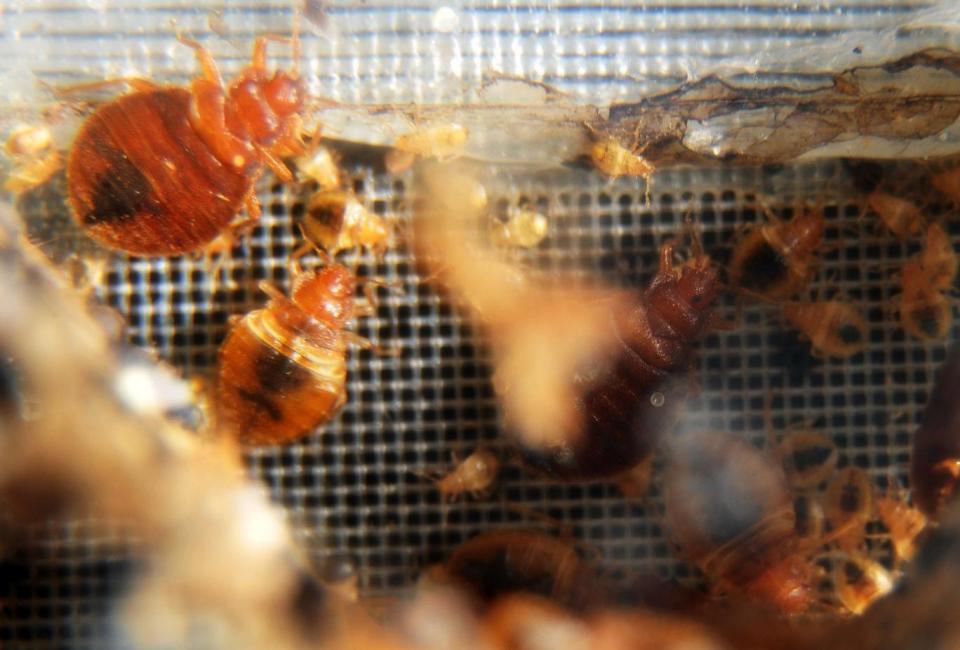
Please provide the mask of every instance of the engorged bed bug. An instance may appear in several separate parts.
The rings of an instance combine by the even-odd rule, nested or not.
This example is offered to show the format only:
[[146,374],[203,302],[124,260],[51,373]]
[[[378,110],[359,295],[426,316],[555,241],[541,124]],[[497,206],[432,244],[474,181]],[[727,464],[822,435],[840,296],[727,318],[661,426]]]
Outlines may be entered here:
[[458,546],[444,564],[440,575],[464,588],[482,603],[487,604],[506,594],[519,592],[541,596],[570,609],[583,610],[597,603],[601,596],[598,576],[571,545],[555,537],[537,531],[518,529],[508,529],[482,533]]
[[803,301],[787,303],[783,307],[784,316],[788,322],[810,341],[812,356],[845,358],[861,352],[867,341],[868,333],[866,321],[860,311],[848,303],[837,299],[820,301]]
[[774,300],[786,298],[802,290],[812,278],[816,259],[816,252],[823,239],[825,227],[822,211],[802,208],[788,221],[780,220],[764,208],[770,222],[752,228],[736,246],[729,267],[729,273],[733,285],[744,290],[747,295],[755,295],[768,300]]
[[609,358],[575,377],[578,394],[575,406],[580,417],[580,430],[572,439],[537,448],[524,445],[522,449],[527,463],[554,477],[566,480],[581,480],[612,477],[633,467],[650,455],[659,438],[676,423],[679,407],[689,390],[688,372],[695,353],[694,343],[709,332],[714,321],[713,304],[719,290],[719,271],[694,238],[692,257],[680,266],[674,262],[674,243],[666,243],[661,247],[659,268],[649,285],[639,296],[629,298],[610,318],[616,343]]
[[271,298],[265,307],[248,313],[230,331],[220,350],[216,407],[221,424],[244,445],[283,445],[297,439],[334,417],[346,400],[346,351],[348,342],[370,348],[369,342],[344,329],[347,322],[356,316],[370,313],[369,305],[358,303],[355,294],[356,283],[351,271],[340,265],[331,265],[316,271],[296,272],[290,298],[269,284],[261,283],[260,288]]
[[794,500],[783,473],[773,458],[741,440],[725,434],[692,432],[677,436],[670,447],[664,478],[665,522],[670,535],[682,556],[693,562],[713,581],[718,591],[737,594],[769,603],[785,613],[799,613],[807,610],[813,602],[814,567],[808,556],[818,542],[811,546],[796,534]]
[[849,466],[837,472],[828,484],[824,497],[824,509],[827,522],[831,530],[830,536],[840,549],[849,552],[856,552],[864,545],[866,537],[866,526],[872,515],[873,509],[873,485],[868,474],[863,469]]
[[777,447],[777,454],[781,459],[787,479],[791,486],[800,489],[814,488],[833,474],[837,461],[837,449],[832,440],[824,434],[810,430],[794,431],[784,438]]
[[[134,90],[100,106],[82,125],[70,151],[67,167],[68,197],[74,219],[95,239],[108,247],[139,255],[174,255],[200,250],[222,235],[224,244],[207,249],[213,251],[226,247],[232,236],[259,217],[261,209],[253,188],[265,165],[282,181],[289,182],[293,177],[279,157],[302,153],[300,114],[304,106],[305,90],[297,70],[299,44],[296,34],[292,37],[294,70],[269,72],[266,62],[267,37],[256,38],[251,64],[225,87],[212,55],[198,43],[182,37],[179,41],[195,49],[202,73],[188,87],[160,86],[146,80],[129,81]],[[234,223],[241,206],[246,206],[247,219]]]

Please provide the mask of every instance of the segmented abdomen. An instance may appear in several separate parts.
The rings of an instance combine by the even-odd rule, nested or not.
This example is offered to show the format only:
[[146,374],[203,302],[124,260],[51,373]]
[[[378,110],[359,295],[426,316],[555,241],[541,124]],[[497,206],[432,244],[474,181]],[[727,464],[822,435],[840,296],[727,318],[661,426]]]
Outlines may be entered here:
[[617,345],[612,362],[595,380],[581,380],[582,391],[576,405],[582,419],[580,435],[575,439],[543,451],[525,450],[529,463],[555,477],[568,480],[580,480],[610,477],[633,467],[650,454],[658,436],[672,427],[677,417],[677,409],[688,389],[688,372],[693,343],[703,333],[710,318],[710,310],[696,311],[677,294],[675,282],[658,276],[644,295],[628,310],[612,318],[617,337]]
[[[327,337],[317,338],[314,333],[288,327],[269,310],[261,309],[250,313],[232,330],[221,348],[218,393],[218,414],[220,422],[243,443],[255,445],[280,444],[290,442],[306,434],[335,415],[346,401],[346,347],[339,333],[330,330]],[[311,321],[312,329],[323,326]]]

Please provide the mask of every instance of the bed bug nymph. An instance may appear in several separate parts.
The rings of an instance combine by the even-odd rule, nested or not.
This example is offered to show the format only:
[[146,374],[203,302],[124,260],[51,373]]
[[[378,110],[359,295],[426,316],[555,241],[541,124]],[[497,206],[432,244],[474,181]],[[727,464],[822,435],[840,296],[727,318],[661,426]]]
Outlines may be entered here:
[[435,478],[437,487],[444,501],[453,501],[466,494],[479,497],[490,491],[499,472],[500,466],[500,461],[493,453],[481,448],[476,450],[460,462],[454,455],[455,467],[447,473],[438,476],[427,473],[422,474],[428,478]]
[[290,298],[269,284],[261,283],[260,288],[271,297],[267,307],[249,313],[233,327],[221,348],[217,400],[217,413],[223,425],[244,444],[267,445],[288,443],[306,434],[315,427],[330,420],[346,402],[346,350],[348,342],[371,348],[370,342],[344,329],[346,323],[355,316],[368,314],[371,308],[355,299],[356,282],[351,272],[343,265],[330,265],[315,272],[296,271]]
[[803,210],[797,213],[788,221],[781,221],[764,208],[770,223],[753,228],[737,245],[733,253],[729,271],[733,285],[766,299],[773,300],[785,298],[803,289],[812,277],[816,251],[823,239],[825,226],[823,214],[818,210]]
[[[291,72],[267,70],[266,60],[267,37],[259,37],[254,43],[252,62],[226,87],[211,54],[196,42],[180,36],[180,42],[195,49],[202,73],[188,87],[160,86],[145,80],[131,80],[132,91],[100,106],[82,126],[71,149],[67,167],[68,194],[72,215],[91,236],[106,246],[139,255],[173,255],[200,250],[222,235],[227,238],[259,217],[261,209],[253,188],[266,164],[283,183],[293,179],[280,157],[304,152],[300,136],[305,90],[297,70],[299,43],[296,33],[292,39],[294,67]],[[248,218],[239,223],[233,222],[242,205],[246,207]]]

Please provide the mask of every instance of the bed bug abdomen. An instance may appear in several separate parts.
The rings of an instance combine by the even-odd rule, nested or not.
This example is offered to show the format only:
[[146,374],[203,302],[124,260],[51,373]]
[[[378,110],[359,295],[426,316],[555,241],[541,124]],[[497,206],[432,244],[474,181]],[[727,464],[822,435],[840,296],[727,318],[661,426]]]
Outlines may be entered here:
[[346,339],[342,327],[354,314],[354,282],[349,270],[335,264],[315,273],[301,273],[295,278],[293,292],[290,300],[268,285],[263,287],[272,297],[266,308],[248,313],[232,330],[221,348],[218,393],[218,414],[223,425],[244,444],[257,445],[281,444],[293,441],[334,416],[346,401]]
[[215,238],[232,222],[252,185],[252,178],[238,173],[220,162],[211,152],[189,121],[191,94],[185,89],[172,87],[131,93],[103,105],[84,123],[71,150],[67,168],[69,201],[75,218],[95,238],[108,246],[136,254],[167,255],[196,250]]

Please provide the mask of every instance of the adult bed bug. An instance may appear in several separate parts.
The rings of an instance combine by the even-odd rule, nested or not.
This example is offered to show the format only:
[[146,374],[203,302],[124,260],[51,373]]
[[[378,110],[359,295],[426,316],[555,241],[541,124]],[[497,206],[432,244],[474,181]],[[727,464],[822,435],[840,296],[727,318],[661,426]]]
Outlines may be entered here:
[[[269,72],[266,63],[267,36],[256,39],[251,64],[225,87],[212,55],[198,43],[182,37],[179,41],[195,49],[202,74],[192,81],[190,87],[160,86],[146,80],[129,81],[134,90],[100,106],[83,124],[71,149],[67,165],[68,198],[73,216],[94,239],[109,247],[140,255],[173,255],[200,250],[222,235],[227,237],[259,217],[261,209],[253,188],[265,164],[284,182],[293,178],[279,156],[302,153],[300,113],[304,104],[305,91],[297,70]],[[247,208],[248,220],[233,223],[242,205]],[[292,40],[294,62],[300,58],[297,35]]]
[[303,436],[316,426],[330,420],[346,402],[346,349],[349,342],[369,348],[371,343],[343,329],[346,322],[369,311],[369,306],[356,303],[355,279],[348,269],[340,265],[331,265],[316,271],[295,273],[290,299],[269,284],[261,283],[261,289],[271,297],[267,307],[249,313],[235,325],[221,347],[217,399],[217,413],[223,425],[244,444],[257,445],[284,444]]
[[693,343],[708,332],[713,321],[713,303],[719,287],[718,271],[694,239],[694,256],[680,267],[675,264],[673,243],[661,246],[659,269],[646,290],[625,307],[611,314],[611,323],[615,330],[617,346],[611,357],[599,363],[597,372],[579,373],[575,380],[579,393],[576,407],[581,416],[581,431],[573,439],[541,448],[524,447],[524,452],[530,464],[556,477],[571,480],[612,477],[631,468],[649,456],[659,436],[671,427],[688,388],[687,375],[694,354]]

